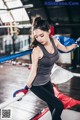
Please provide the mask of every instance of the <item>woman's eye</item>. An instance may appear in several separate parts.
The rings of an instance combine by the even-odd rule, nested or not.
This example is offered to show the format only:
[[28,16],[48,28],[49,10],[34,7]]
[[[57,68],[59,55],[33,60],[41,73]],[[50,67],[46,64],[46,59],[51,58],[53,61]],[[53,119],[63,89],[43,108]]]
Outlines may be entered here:
[[44,37],[44,34],[40,34],[42,35],[36,36],[34,36],[36,40],[39,36],[41,37]]
[[44,35],[39,36],[42,37],[44,37]]

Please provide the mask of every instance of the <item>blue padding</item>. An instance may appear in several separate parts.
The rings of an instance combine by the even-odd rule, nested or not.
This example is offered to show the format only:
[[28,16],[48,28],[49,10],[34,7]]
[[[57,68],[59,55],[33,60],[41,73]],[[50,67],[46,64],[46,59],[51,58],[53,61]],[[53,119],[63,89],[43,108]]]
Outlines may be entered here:
[[67,46],[71,45],[75,43],[75,40],[69,37],[63,36],[57,36],[57,38],[60,42],[62,44],[65,46]]
[[29,50],[22,52],[14,54],[8,55],[10,56],[1,57],[0,59],[0,63],[3,62],[13,59],[17,58],[18,57],[25,56],[23,55],[31,54],[32,53],[32,49],[30,50]]
[[[59,36],[56,35],[57,40],[59,40],[59,41],[62,45],[67,46],[71,45],[75,43],[75,40],[69,37],[65,36],[61,36],[57,35]],[[58,50],[62,53],[66,53],[62,51],[60,50]],[[70,52],[74,50],[74,49],[70,51],[69,52]],[[67,53],[68,53],[67,51],[66,54]]]

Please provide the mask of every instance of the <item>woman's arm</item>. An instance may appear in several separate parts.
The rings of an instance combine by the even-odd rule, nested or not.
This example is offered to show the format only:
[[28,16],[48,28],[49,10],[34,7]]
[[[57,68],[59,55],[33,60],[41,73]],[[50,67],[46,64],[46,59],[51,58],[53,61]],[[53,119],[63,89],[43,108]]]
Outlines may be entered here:
[[24,92],[24,95],[27,93],[29,88],[30,88],[33,81],[36,75],[37,71],[38,62],[40,53],[37,47],[33,49],[32,56],[32,68],[27,80],[25,87],[22,89],[17,90],[13,93],[13,97],[17,97],[15,96],[22,92],[23,94]]
[[40,55],[38,48],[36,48],[38,47],[34,48],[31,56],[32,58],[32,65],[31,70],[26,83],[28,87],[30,87],[35,77],[37,72],[38,63],[39,57],[39,53]]
[[66,52],[71,51],[71,50],[76,48],[77,46],[77,44],[73,44],[69,46],[65,46],[60,43],[55,37],[54,40],[55,44],[59,50]]

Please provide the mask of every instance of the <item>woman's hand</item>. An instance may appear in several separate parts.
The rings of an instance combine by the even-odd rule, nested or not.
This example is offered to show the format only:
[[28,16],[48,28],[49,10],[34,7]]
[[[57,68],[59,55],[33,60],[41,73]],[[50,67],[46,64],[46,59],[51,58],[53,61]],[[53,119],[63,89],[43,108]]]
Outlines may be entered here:
[[76,44],[72,44],[73,48],[73,49],[77,48],[78,45]]
[[24,96],[28,91],[29,87],[27,85],[22,89],[17,90],[13,93],[13,97],[17,97],[15,96],[22,92],[23,94],[24,92]]

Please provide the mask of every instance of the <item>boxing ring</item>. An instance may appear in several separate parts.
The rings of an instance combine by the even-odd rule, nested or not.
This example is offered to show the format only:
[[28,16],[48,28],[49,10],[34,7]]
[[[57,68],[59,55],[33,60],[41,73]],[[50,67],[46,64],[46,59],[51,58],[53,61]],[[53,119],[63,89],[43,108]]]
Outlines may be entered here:
[[[77,76],[75,77],[80,77],[80,74],[76,73],[71,73],[73,72],[67,71],[67,70],[62,68],[59,66],[55,64],[52,70],[51,75],[51,79],[52,83],[53,83],[57,84],[61,84],[66,82],[72,78],[72,77]],[[51,119],[51,116],[48,108],[45,104],[44,106],[45,108],[38,113],[33,116],[32,116],[31,120],[39,120],[37,119],[42,120],[46,120],[44,119],[49,120]],[[25,51],[23,52],[14,54],[0,58],[0,63],[5,63],[5,62],[19,57],[29,54],[33,53],[32,52],[32,50],[27,50],[29,51]],[[15,103],[16,102],[17,103],[22,101],[17,101],[23,97],[24,100],[24,97],[25,99],[24,94],[22,93],[20,94],[14,98],[11,96],[13,98],[11,98],[8,100],[0,104],[0,108],[1,110],[7,107],[7,106],[11,106],[10,105]],[[65,116],[65,114],[67,111],[68,110],[64,110],[62,114],[62,116],[63,120],[64,120]],[[70,111],[70,115],[72,112],[74,111]],[[27,97],[26,98],[27,98],[29,94],[25,96]],[[53,84],[53,88],[54,88],[54,84]],[[59,92],[58,89],[57,92]],[[80,114],[76,113],[79,115],[80,115]],[[57,93],[56,95],[58,95]],[[56,89],[55,90],[56,92]]]

